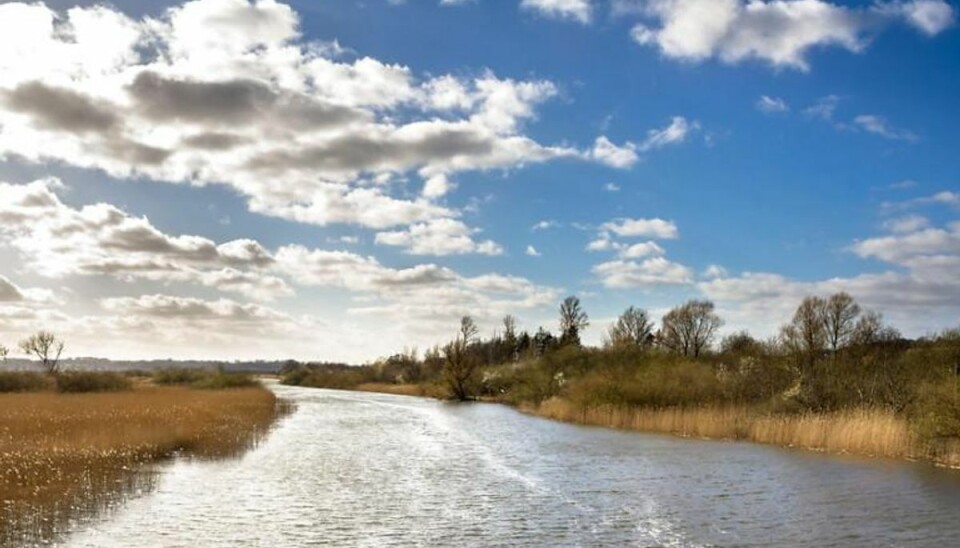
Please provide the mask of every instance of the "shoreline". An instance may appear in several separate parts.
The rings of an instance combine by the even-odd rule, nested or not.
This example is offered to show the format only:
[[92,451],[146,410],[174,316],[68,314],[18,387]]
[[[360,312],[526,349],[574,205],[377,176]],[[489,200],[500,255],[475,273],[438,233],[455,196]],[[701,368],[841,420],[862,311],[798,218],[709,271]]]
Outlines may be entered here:
[[[950,439],[936,445],[922,442],[911,430],[907,420],[889,411],[873,409],[857,409],[831,413],[805,413],[799,414],[765,413],[745,407],[652,408],[603,406],[581,409],[568,400],[555,397],[536,405],[515,406],[498,400],[478,400],[512,407],[525,414],[565,423],[608,428],[641,433],[664,434],[676,437],[717,441],[749,442],[811,452],[928,463],[938,467],[960,470],[960,440]],[[440,399],[430,395],[427,387],[416,385],[393,385],[381,383],[367,383],[345,390]]]

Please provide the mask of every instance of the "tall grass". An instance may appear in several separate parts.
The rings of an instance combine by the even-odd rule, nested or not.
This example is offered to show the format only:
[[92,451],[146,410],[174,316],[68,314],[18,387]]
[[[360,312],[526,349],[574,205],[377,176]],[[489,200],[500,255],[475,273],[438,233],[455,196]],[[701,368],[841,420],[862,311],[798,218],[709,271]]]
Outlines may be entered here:
[[178,454],[207,458],[236,455],[252,445],[265,433],[282,408],[272,393],[264,388],[247,388],[225,391],[194,390],[183,387],[145,387],[125,392],[88,394],[37,393],[0,395],[0,545],[46,541],[55,533],[60,523],[106,504],[129,489],[144,487],[144,476],[135,472],[143,464]]
[[797,414],[767,413],[745,406],[702,407],[684,408],[676,407],[659,409],[633,406],[603,406],[581,407],[564,398],[551,398],[536,406],[522,406],[522,410],[548,418],[574,423],[650,432],[667,433],[682,436],[715,439],[743,440],[819,451],[865,455],[890,458],[928,459],[946,466],[960,467],[960,444],[951,439],[931,440],[918,434],[907,419],[888,410],[863,408],[827,413],[806,412]]

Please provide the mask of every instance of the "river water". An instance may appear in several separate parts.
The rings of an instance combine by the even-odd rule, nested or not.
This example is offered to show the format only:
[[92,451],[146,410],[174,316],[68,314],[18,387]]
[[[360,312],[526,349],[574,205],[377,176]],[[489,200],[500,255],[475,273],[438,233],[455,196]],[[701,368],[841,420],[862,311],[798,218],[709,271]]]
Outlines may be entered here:
[[273,386],[280,396],[297,402],[296,412],[283,419],[263,444],[240,458],[216,462],[179,461],[164,466],[154,489],[81,526],[63,539],[63,545],[80,547],[393,546],[950,546],[960,542],[960,473],[917,464],[829,456],[743,443],[696,441],[564,424],[523,415],[505,406],[490,404],[452,404],[411,397]]

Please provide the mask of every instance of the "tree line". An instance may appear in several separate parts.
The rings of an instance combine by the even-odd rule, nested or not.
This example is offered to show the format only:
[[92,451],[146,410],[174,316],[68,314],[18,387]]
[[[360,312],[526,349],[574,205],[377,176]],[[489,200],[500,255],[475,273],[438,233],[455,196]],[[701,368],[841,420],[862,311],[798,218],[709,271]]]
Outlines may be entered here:
[[905,338],[877,312],[863,309],[847,292],[804,298],[774,336],[760,341],[745,330],[718,337],[724,323],[711,300],[691,300],[672,308],[657,321],[642,307],[628,306],[605,332],[601,347],[584,347],[580,337],[591,322],[579,299],[573,295],[559,303],[557,332],[541,327],[532,332],[518,329],[516,317],[507,315],[490,338],[482,338],[472,316],[463,316],[451,340],[421,354],[410,348],[368,365],[337,370],[295,366],[297,384],[348,388],[364,382],[415,384],[431,389],[424,391],[457,400],[485,398],[517,404],[535,404],[557,395],[587,405],[683,406],[725,404],[757,405],[782,412],[827,411],[860,407],[880,407],[925,418],[930,431],[960,433],[960,328],[913,340]]

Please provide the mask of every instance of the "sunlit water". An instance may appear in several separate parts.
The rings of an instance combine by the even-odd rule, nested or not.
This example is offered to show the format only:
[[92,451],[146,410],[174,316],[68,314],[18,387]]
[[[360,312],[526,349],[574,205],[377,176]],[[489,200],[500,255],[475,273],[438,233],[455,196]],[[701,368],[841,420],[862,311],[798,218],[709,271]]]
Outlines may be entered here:
[[743,443],[707,442],[568,425],[526,416],[506,407],[489,404],[449,404],[425,399],[275,386],[280,395],[297,402],[296,412],[284,419],[264,443],[241,458],[218,462],[174,462],[161,473],[155,489],[65,537],[64,545],[100,547],[161,546],[493,546],[705,546],[850,546],[951,546],[960,540],[960,473],[914,464],[826,456]]

